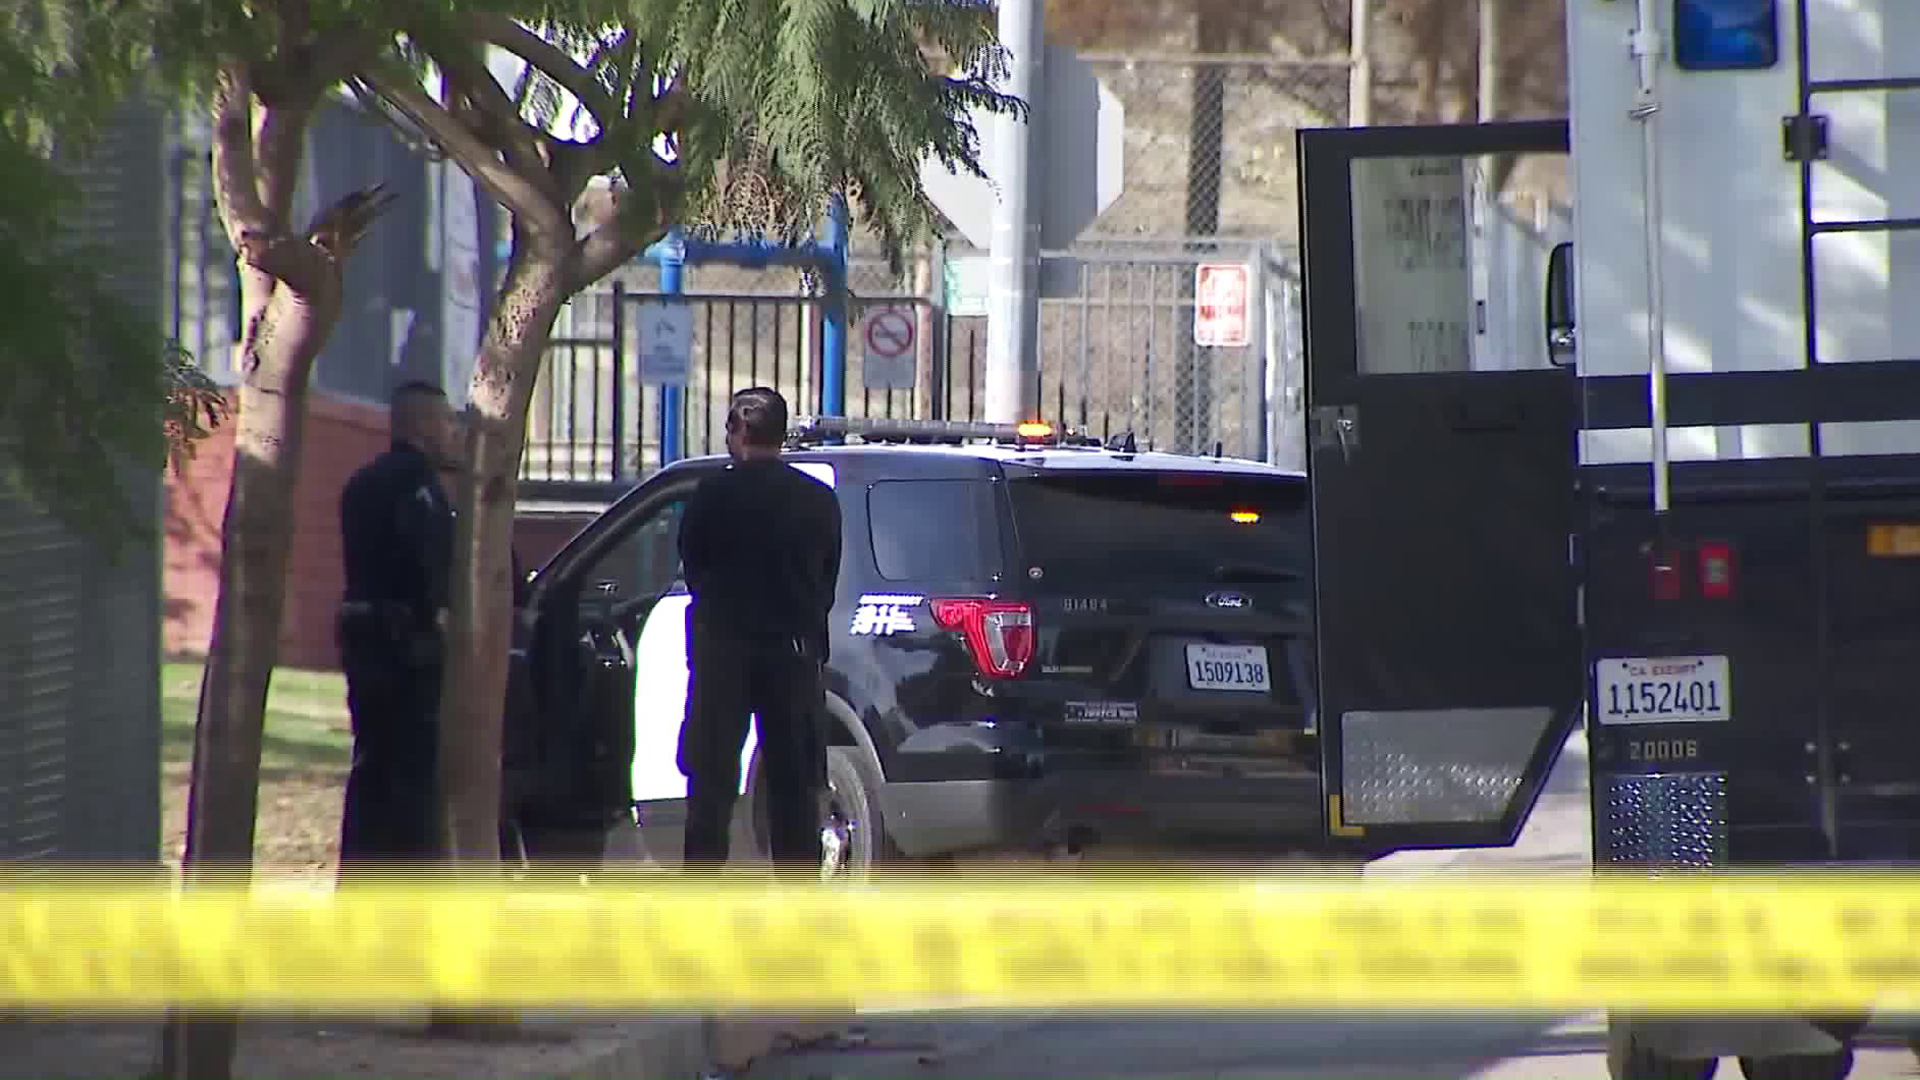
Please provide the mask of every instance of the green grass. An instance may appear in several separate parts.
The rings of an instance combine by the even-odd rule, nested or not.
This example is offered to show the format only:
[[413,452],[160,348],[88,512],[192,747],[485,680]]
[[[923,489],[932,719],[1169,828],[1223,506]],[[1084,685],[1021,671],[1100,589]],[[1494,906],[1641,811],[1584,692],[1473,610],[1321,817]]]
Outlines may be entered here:
[[[344,770],[351,760],[351,741],[343,678],[339,674],[281,669],[274,674],[267,704],[262,760],[263,774]],[[192,663],[169,663],[162,666],[161,681],[163,732],[163,759],[168,766],[186,766],[191,760],[202,667]]]

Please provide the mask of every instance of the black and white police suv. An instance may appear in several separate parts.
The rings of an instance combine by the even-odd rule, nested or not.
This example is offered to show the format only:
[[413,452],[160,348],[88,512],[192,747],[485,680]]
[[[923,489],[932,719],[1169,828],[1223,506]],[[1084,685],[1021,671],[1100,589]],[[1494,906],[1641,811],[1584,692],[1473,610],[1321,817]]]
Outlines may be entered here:
[[[1171,850],[1216,845],[1275,851],[1312,845],[1322,825],[1311,680],[1310,545],[1304,477],[1258,462],[1137,450],[1130,436],[1107,444],[1040,426],[827,419],[796,424],[786,460],[836,490],[843,515],[844,551],[826,681],[832,799],[821,827],[829,872],[858,872],[893,859],[1097,841]],[[676,526],[693,486],[726,463],[722,457],[676,461],[625,494],[533,576],[518,618],[508,772],[527,778],[526,820],[603,834],[618,817],[636,815],[655,852],[676,852],[686,784],[674,761],[686,690],[684,583],[677,578]],[[753,738],[743,752],[741,838],[757,840]]]

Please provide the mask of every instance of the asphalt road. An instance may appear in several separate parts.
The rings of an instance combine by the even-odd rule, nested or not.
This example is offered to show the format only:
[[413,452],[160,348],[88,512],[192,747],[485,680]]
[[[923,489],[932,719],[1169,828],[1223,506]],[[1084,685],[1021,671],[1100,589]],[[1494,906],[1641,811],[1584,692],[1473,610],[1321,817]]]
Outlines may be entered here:
[[[865,1015],[859,1036],[831,1048],[765,1057],[746,1073],[748,1080],[1163,1080],[1194,1078],[1366,1077],[1381,1080],[1606,1080],[1602,1015],[1395,1014],[1147,1015],[989,1015],[934,1013]],[[1393,856],[1365,866],[1365,875],[1429,873],[1463,867],[1577,868],[1591,865],[1584,739],[1575,736],[1516,847],[1490,852],[1420,852]],[[1900,1039],[1871,1039],[1857,1051],[1853,1080],[1920,1077],[1920,1065]],[[1740,1077],[1738,1064],[1726,1060],[1717,1076]]]

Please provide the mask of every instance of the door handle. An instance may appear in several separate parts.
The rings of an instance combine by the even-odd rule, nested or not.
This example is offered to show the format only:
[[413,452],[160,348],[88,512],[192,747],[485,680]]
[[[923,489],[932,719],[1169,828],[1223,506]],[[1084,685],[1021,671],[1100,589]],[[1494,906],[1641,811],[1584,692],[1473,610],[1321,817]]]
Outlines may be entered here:
[[1350,462],[1359,445],[1360,438],[1357,405],[1323,405],[1315,407],[1314,414],[1315,448],[1320,449],[1339,447],[1344,461]]

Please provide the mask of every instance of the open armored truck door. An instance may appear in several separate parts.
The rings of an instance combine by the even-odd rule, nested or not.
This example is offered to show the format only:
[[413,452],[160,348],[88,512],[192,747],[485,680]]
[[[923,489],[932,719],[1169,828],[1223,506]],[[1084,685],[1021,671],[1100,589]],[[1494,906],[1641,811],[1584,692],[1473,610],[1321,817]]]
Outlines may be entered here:
[[1563,350],[1542,331],[1541,288],[1565,219],[1510,197],[1517,176],[1566,170],[1568,126],[1558,121],[1461,126],[1302,130],[1298,139],[1318,657],[1318,709],[1327,829],[1338,842],[1375,850],[1512,844],[1579,713],[1583,690],[1576,573],[1570,563],[1576,526],[1577,385]]

